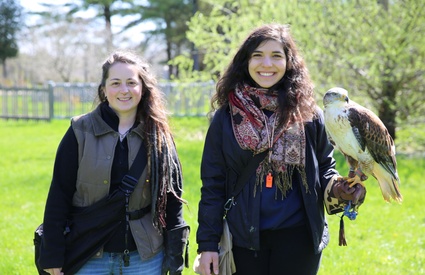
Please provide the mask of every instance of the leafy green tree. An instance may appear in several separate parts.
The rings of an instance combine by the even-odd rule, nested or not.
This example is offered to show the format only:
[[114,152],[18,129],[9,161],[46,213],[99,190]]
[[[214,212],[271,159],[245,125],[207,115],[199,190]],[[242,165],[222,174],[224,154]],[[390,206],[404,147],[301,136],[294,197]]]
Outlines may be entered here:
[[[422,103],[425,99],[424,83],[425,39],[421,34],[425,32],[425,2],[418,0],[406,0],[392,1],[382,0],[375,2],[363,0],[355,1],[334,1],[327,1],[328,5],[315,4],[317,9],[323,12],[315,14],[314,20],[306,26],[317,34],[309,33],[308,37],[303,37],[311,64],[310,69],[320,76],[317,83],[328,86],[330,82],[345,86],[356,97],[375,110],[386,126],[392,136],[396,138],[396,128],[401,121],[414,123],[411,118],[417,118],[423,116],[425,110]],[[319,44],[320,55],[311,54]],[[367,102],[363,98],[369,98]]]
[[[307,63],[317,87],[318,95],[323,95],[326,90],[334,86],[343,86],[350,92],[350,96],[368,107],[374,109],[383,121],[394,139],[397,123],[422,117],[425,110],[423,103],[425,99],[424,84],[425,42],[423,34],[425,30],[425,2],[421,0],[381,0],[377,2],[366,0],[349,1],[341,0],[316,1],[312,0],[288,0],[278,6],[274,0],[241,0],[237,1],[217,0],[204,2],[211,4],[211,10],[207,13],[199,12],[193,16],[189,24],[188,37],[200,51],[204,52],[205,69],[202,76],[215,78],[225,67],[248,32],[258,25],[275,22],[289,24]],[[189,57],[180,56],[177,62],[188,70]],[[187,77],[200,76],[192,72],[186,72]]]
[[3,69],[3,76],[6,80],[7,76],[7,71],[6,60],[13,57],[17,56],[18,52],[18,47],[17,40],[16,36],[19,30],[22,23],[22,18],[21,16],[22,8],[17,1],[13,0],[0,0],[0,61],[2,65]]

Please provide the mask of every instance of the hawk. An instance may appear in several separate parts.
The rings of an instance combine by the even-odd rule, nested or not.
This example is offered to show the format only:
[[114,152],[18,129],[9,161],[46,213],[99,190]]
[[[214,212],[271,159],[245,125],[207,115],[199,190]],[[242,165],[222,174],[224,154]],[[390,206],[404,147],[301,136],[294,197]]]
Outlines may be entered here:
[[357,184],[361,184],[371,175],[377,179],[384,199],[389,202],[392,200],[399,202],[403,199],[399,189],[400,180],[397,171],[394,142],[387,129],[377,115],[370,110],[360,105],[349,99],[347,90],[337,87],[327,91],[323,98],[325,126],[330,142],[345,156],[346,160],[350,167],[348,179],[351,187]]

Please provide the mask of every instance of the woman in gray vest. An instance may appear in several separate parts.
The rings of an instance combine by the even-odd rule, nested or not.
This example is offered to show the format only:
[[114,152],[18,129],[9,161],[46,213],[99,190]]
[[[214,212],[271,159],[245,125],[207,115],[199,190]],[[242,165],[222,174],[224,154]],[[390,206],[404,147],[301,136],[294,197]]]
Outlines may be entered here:
[[[156,85],[156,80],[151,74],[148,64],[131,52],[117,51],[108,57],[102,67],[102,76],[98,91],[100,103],[94,111],[80,116],[74,117],[58,148],[51,185],[46,204],[44,219],[44,233],[40,257],[38,263],[40,267],[50,274],[70,274],[62,269],[67,261],[67,250],[65,228],[73,229],[72,221],[69,217],[76,211],[93,205],[122,187],[122,183],[142,146],[145,150],[143,157],[147,160],[145,165],[139,168],[141,176],[134,181],[135,185],[134,191],[125,200],[125,213],[114,218],[119,225],[108,235],[108,239],[93,256],[86,260],[75,274],[181,274],[184,267],[183,252],[189,232],[189,228],[183,219],[182,179],[181,168],[172,135],[169,128],[163,98]],[[99,223],[99,236],[106,229]],[[93,220],[97,222],[95,214]]]

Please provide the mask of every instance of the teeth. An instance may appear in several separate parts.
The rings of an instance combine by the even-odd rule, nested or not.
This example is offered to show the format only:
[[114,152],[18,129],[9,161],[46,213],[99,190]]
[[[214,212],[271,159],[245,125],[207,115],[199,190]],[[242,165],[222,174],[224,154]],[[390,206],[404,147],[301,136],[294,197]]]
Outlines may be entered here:
[[258,73],[262,76],[271,76],[274,74],[272,73],[267,73],[261,72],[263,73]]

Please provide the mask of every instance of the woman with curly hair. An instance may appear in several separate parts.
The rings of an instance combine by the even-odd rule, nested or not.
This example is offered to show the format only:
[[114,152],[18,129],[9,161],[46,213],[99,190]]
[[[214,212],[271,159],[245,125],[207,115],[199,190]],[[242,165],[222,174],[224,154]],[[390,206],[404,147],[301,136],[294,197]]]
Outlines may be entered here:
[[[352,200],[358,205],[364,200],[365,190],[361,185],[348,189],[346,183],[336,179],[340,177],[335,168],[335,161],[332,156],[333,148],[326,136],[322,112],[315,103],[313,86],[305,63],[298,50],[287,25],[269,24],[255,29],[242,44],[225,72],[217,83],[216,92],[211,101],[214,113],[206,138],[201,167],[202,186],[198,217],[199,226],[197,232],[198,253],[200,253],[199,272],[204,275],[218,274],[218,247],[223,228],[223,218],[225,214],[233,240],[233,254],[237,275],[317,274],[322,251],[329,241],[328,229],[324,213],[324,204],[331,215],[341,211],[345,202]],[[239,195],[232,194],[238,179],[244,176],[247,178]],[[260,154],[265,155],[249,170],[251,158]],[[341,191],[336,197],[333,191],[334,187]],[[236,195],[229,199],[229,194]]]
[[[46,204],[43,227],[44,231],[40,258],[38,262],[40,268],[51,274],[69,274],[68,269],[79,274],[181,274],[183,267],[183,255],[184,243],[188,236],[188,227],[183,219],[182,181],[181,166],[167,120],[167,115],[162,94],[157,87],[156,79],[150,72],[149,65],[133,52],[117,51],[109,56],[102,66],[102,75],[98,91],[99,104],[93,112],[72,118],[71,125],[60,143],[56,157],[51,185]],[[140,150],[145,153],[141,157],[146,159],[146,166],[140,168],[141,177],[133,180],[135,185],[134,190],[122,205],[123,214],[113,218],[119,226],[109,234],[107,240],[92,257],[76,270],[73,266],[64,266],[67,261],[67,235],[63,233],[69,222],[72,234],[74,221],[68,219],[77,210],[86,209],[121,188],[128,183],[127,174]],[[92,221],[99,223],[98,232],[110,229],[102,227],[102,220],[96,219],[97,214],[93,213]]]

